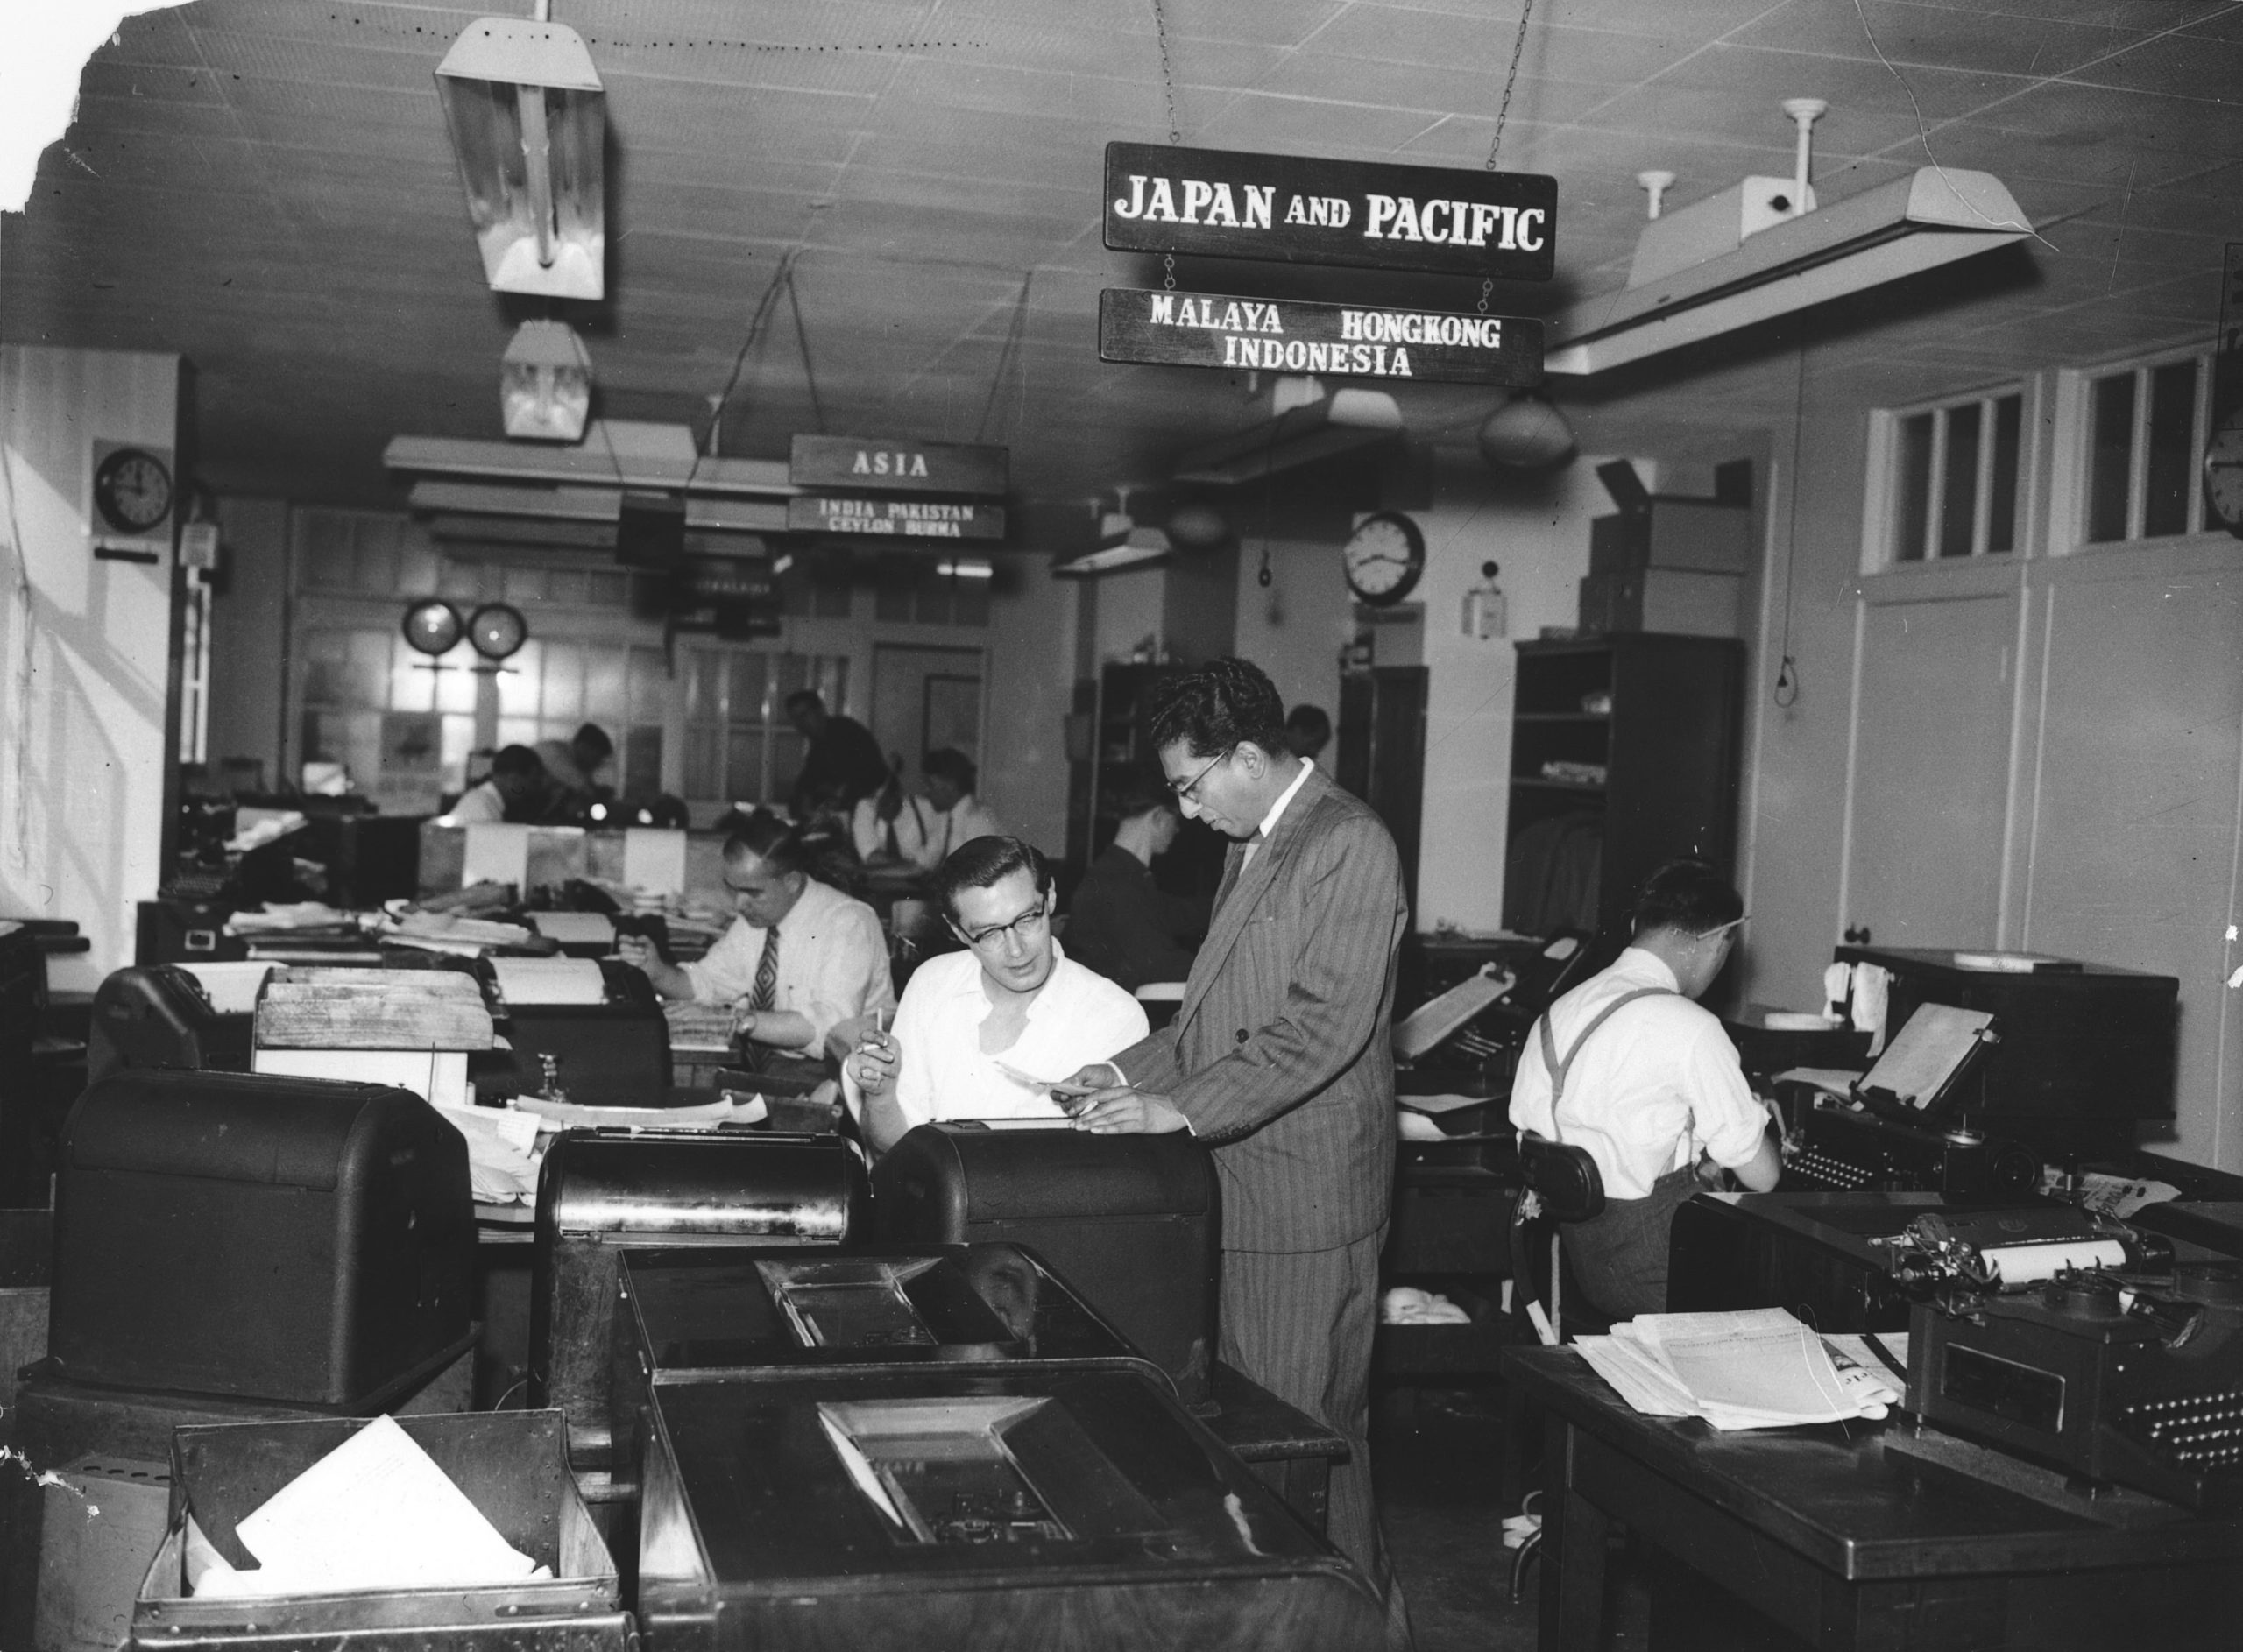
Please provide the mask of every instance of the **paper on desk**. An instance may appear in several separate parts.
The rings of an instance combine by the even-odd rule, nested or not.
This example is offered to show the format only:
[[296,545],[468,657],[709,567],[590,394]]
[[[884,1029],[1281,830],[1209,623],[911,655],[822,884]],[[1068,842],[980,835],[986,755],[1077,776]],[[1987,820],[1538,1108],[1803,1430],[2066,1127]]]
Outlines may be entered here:
[[1796,1067],[1774,1074],[1774,1083],[1798,1083],[1807,1084],[1824,1092],[1841,1097],[1850,1097],[1853,1084],[1864,1077],[1862,1071],[1837,1069]]
[[1820,1338],[1782,1308],[1721,1313],[1642,1315],[1614,1328],[1614,1338],[1634,1342],[1675,1377],[1702,1416],[1719,1429],[1741,1429],[1830,1422],[1861,1415],[1862,1401],[1846,1392]]
[[633,888],[682,896],[687,885],[688,834],[682,830],[651,828],[628,828],[625,835],[624,882]]
[[477,822],[466,826],[461,886],[465,887],[481,882],[511,884],[520,890],[527,882],[530,826],[503,822]]
[[499,958],[492,959],[491,967],[501,997],[509,1006],[599,1006],[606,1002],[605,979],[598,961],[573,958]]
[[518,1097],[510,1104],[513,1108],[543,1120],[550,1129],[612,1127],[658,1130],[706,1130],[727,1124],[754,1124],[768,1118],[768,1106],[761,1095],[736,1102],[728,1098],[735,1092],[725,1091],[725,1099],[697,1105],[664,1108],[641,1108],[600,1106],[552,1101],[534,1096]]
[[[474,1586],[523,1579],[542,1571],[533,1558],[513,1549],[461,1490],[393,1418],[377,1417],[273,1495],[236,1527],[241,1543],[260,1564],[249,1585],[258,1594]],[[226,1593],[223,1577],[214,1567],[204,1578],[204,1593]]]
[[438,1107],[439,1113],[460,1131],[467,1144],[472,1196],[479,1203],[502,1204],[534,1198],[540,1164],[537,1118],[500,1107]]
[[616,933],[612,918],[604,914],[582,912],[541,912],[529,914],[531,922],[541,936],[563,944],[583,944],[612,947]]

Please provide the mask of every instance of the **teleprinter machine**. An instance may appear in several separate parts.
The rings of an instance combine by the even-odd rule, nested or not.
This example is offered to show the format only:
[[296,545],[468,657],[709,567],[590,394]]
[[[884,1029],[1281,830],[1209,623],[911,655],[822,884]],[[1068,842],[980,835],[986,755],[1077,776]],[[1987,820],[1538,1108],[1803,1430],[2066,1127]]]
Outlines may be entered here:
[[657,997],[643,972],[616,961],[563,957],[485,959],[476,966],[495,1019],[502,1022],[512,1048],[511,1070],[494,1084],[478,1074],[478,1087],[487,1093],[536,1094],[586,1105],[648,1107],[666,1105],[673,1078],[669,1027]]
[[1384,1613],[1369,1585],[1161,1387],[1134,1373],[1109,1371],[969,1374],[952,1369],[658,1387],[650,1411],[639,1550],[638,1612],[649,1643],[676,1652],[780,1652],[826,1648],[1074,1647],[1171,1652],[1178,1646],[1374,1649],[1383,1643]]

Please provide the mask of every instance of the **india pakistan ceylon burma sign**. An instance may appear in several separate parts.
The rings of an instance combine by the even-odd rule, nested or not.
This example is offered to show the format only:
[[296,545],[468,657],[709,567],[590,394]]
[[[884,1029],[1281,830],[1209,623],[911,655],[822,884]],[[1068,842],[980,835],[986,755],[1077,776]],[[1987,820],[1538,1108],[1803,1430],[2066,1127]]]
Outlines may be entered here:
[[1105,152],[1104,241],[1112,249],[1467,274],[1512,280],[1548,280],[1554,272],[1556,181],[1547,175],[1412,166],[1111,142]]
[[1005,534],[1005,512],[1001,506],[981,503],[881,498],[797,496],[788,500],[789,531],[953,540],[1001,540]]
[[1147,289],[1107,289],[1100,295],[1100,357],[1107,361],[1517,386],[1532,386],[1542,378],[1543,335],[1538,320],[1379,307],[1264,300]]

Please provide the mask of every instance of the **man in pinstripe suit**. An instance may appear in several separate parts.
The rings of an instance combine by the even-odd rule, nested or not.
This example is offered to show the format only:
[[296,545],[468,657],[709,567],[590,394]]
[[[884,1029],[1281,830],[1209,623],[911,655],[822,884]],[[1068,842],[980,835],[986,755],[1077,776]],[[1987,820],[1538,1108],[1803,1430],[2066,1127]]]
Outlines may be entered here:
[[1191,1129],[1212,1148],[1222,1187],[1221,1358],[1256,1381],[1347,1436],[1353,1455],[1332,1478],[1329,1524],[1333,1541],[1383,1585],[1388,1582],[1373,1510],[1367,1444],[1369,1369],[1376,1314],[1378,1257],[1389,1218],[1396,1126],[1390,1028],[1397,956],[1407,916],[1397,851],[1383,823],[1363,804],[1290,752],[1283,704],[1269,678],[1248,661],[1221,659],[1169,684],[1153,709],[1153,743],[1183,810],[1233,838],[1213,919],[1173,1024],[1076,1077],[1080,1083],[1110,1084],[1086,1099],[1078,1124],[1101,1133]]

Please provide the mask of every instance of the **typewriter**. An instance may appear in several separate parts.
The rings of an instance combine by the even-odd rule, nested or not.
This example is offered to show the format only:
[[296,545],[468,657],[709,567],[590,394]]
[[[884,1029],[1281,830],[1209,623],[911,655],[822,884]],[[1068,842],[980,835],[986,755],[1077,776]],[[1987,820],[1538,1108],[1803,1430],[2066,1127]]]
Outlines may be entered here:
[[1977,1126],[1964,1105],[1984,1053],[2000,1038],[1991,1013],[1926,1003],[1919,1006],[1876,1063],[1864,1075],[1799,1068],[1776,1077],[1780,1086],[1794,1098],[1783,1180],[1787,1189],[1838,1192],[1920,1191],[1957,1195],[2028,1193],[2039,1179],[2038,1156],[2020,1143],[1988,1135]]
[[2171,1244],[2159,1236],[2065,1205],[1925,1214],[1891,1243],[1893,1274],[1918,1298],[1911,1312],[1907,1408],[1937,1428],[2052,1465],[2092,1481],[2113,1483],[2200,1510],[2243,1507],[2243,1267],[2228,1260],[2177,1261]]

